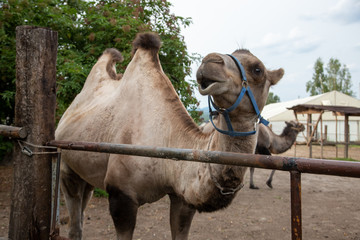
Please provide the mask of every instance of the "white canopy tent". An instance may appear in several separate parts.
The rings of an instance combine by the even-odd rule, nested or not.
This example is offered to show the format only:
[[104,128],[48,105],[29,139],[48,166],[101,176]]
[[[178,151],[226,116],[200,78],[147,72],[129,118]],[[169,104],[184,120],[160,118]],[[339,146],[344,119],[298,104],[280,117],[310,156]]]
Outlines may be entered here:
[[[276,134],[280,134],[285,126],[285,121],[295,120],[295,116],[293,110],[287,109],[298,105],[303,104],[322,105],[343,106],[360,107],[360,100],[337,91],[333,91],[327,93],[300,99],[290,101],[271,104],[265,106],[262,112],[262,116],[269,121],[273,130]],[[325,140],[330,141],[335,141],[336,135],[335,128],[337,131],[338,141],[344,141],[344,116],[337,116],[337,122],[336,118],[332,112],[324,112],[322,116],[323,124],[323,133],[325,133]],[[350,141],[360,141],[360,117],[354,117],[349,118],[350,137]],[[307,121],[307,115],[298,115],[298,120],[305,125]],[[305,141],[304,135],[299,133],[297,141]],[[318,118],[318,114],[313,114],[314,124]],[[319,135],[320,134],[315,134],[315,137]],[[336,121],[338,126],[336,127]],[[321,132],[321,129],[317,130]]]

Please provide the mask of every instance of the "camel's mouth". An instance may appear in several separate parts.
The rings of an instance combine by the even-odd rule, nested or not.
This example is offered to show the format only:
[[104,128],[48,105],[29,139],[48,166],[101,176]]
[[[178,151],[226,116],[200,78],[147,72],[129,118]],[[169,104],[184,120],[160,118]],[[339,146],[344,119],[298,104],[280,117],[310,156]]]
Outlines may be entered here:
[[204,95],[215,94],[220,94],[222,90],[222,81],[206,78],[202,78],[201,81],[198,81],[199,85],[199,90],[200,94]]
[[197,81],[199,85],[199,90],[200,94],[204,95],[215,94],[220,94],[223,89],[223,84],[227,81],[226,78],[223,73],[218,67],[219,64],[212,62],[207,61],[206,63],[202,63],[202,64],[199,68],[196,75]]
[[217,81],[209,79],[203,78],[200,85],[201,89],[204,90],[206,89],[217,82]]
[[296,126],[300,133],[301,132],[305,130],[305,129],[304,125],[298,125]]

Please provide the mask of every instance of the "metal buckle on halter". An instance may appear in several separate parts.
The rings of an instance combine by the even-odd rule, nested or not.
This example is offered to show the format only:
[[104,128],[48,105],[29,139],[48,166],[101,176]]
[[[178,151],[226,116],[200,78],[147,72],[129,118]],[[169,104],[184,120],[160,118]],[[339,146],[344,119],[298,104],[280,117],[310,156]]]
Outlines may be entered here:
[[247,88],[248,86],[248,82],[246,81],[242,81],[242,87]]
[[221,114],[222,114],[227,110],[225,108],[221,108],[221,107],[217,109],[217,112]]
[[215,111],[211,111],[209,112],[210,116],[219,116],[219,112]]

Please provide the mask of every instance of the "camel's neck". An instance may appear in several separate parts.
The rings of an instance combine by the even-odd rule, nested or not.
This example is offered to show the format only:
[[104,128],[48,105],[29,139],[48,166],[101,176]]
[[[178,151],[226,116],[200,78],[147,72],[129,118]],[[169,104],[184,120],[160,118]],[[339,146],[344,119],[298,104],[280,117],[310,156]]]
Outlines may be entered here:
[[277,135],[271,131],[272,135],[273,134],[271,143],[270,147],[270,151],[273,153],[277,154],[282,153],[290,149],[296,140],[298,132],[290,127],[286,127],[280,135]]
[[[256,140],[256,134],[247,136],[235,137],[223,134],[215,130],[215,138],[217,142],[216,144],[220,145],[221,151],[225,151],[247,153],[254,153],[255,146]],[[238,113],[236,115],[231,117],[231,123],[234,131],[239,132],[249,132],[254,130],[255,126],[255,121],[256,121],[255,117],[251,115],[247,116],[246,114]],[[214,123],[217,127],[223,130],[228,130],[225,118],[221,114]]]
[[[234,137],[223,134],[217,131],[213,131],[209,133],[203,133],[199,128],[192,120],[186,111],[183,107],[173,101],[172,106],[164,106],[164,111],[161,115],[166,116],[166,118],[161,121],[167,121],[167,126],[169,126],[165,132],[165,137],[170,136],[166,145],[170,147],[200,149],[204,150],[233,152],[250,153],[254,153],[257,135],[256,134],[248,136]],[[242,117],[244,118],[232,119],[232,125],[235,131],[248,132],[254,130],[254,126],[255,119],[252,123],[247,117]],[[228,129],[224,118],[220,117],[219,121],[216,121],[220,129]]]

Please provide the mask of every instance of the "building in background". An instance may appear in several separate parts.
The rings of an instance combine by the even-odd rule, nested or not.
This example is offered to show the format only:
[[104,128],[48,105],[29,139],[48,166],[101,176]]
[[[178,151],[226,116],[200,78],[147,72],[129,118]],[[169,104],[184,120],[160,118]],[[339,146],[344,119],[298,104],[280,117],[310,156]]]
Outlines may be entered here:
[[[287,109],[300,104],[324,105],[343,106],[348,106],[360,108],[360,100],[337,91],[331,91],[331,92],[309,97],[290,101],[271,104],[265,106],[261,114],[266,119],[270,122],[273,131],[277,134],[281,133],[285,126],[285,121],[296,120],[293,110]],[[336,116],[331,112],[324,112],[322,118],[323,123],[322,126],[323,137],[325,141],[335,142],[336,138]],[[360,117],[354,117],[349,117],[350,141],[360,141]],[[344,116],[337,116],[337,141],[340,142],[344,141]],[[299,114],[297,116],[298,120],[306,126],[307,116]],[[315,137],[316,139],[320,139],[321,126],[319,124]],[[312,114],[312,123],[315,124],[320,114]],[[305,140],[304,135],[300,133],[297,139],[298,142],[304,142]],[[302,133],[306,134],[307,129]]]

